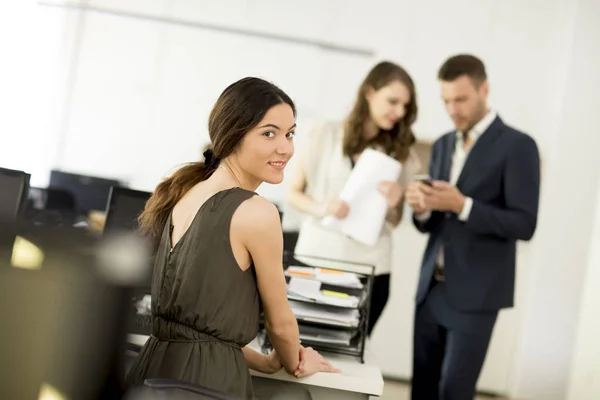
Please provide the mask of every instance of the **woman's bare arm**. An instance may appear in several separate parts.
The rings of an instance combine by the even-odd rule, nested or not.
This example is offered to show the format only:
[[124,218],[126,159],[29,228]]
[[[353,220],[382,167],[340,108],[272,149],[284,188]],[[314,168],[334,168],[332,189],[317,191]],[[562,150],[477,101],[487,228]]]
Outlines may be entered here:
[[287,290],[283,267],[283,235],[278,211],[276,207],[265,199],[259,196],[254,196],[242,204],[235,213],[232,222],[232,228],[238,230],[242,242],[250,254],[256,272],[258,289],[262,300],[265,320],[265,325],[271,341],[284,368],[291,374],[297,369],[299,362],[300,342],[297,322],[287,300]]
[[281,369],[282,365],[279,359],[275,354],[269,355],[265,355],[258,352],[247,346],[242,349],[248,368],[262,373],[271,374],[276,372]]
[[326,204],[319,203],[313,199],[305,192],[307,184],[305,164],[302,154],[297,155],[295,165],[291,177],[291,181],[288,187],[287,196],[287,200],[293,207],[302,212],[317,218],[321,218],[325,216],[326,212]]

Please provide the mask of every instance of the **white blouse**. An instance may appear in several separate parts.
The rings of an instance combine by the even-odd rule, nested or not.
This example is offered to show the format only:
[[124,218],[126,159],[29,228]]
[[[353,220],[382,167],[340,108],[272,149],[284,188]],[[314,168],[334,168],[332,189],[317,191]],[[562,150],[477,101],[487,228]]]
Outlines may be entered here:
[[[343,154],[343,125],[338,123],[323,123],[316,126],[308,132],[308,136],[305,140],[306,145],[301,150],[306,176],[306,194],[319,203],[323,204],[334,198],[338,198],[352,171],[352,164],[350,158]],[[392,254],[391,239],[392,225],[387,221],[376,245],[372,247],[365,245],[338,232],[325,228],[321,224],[321,219],[310,216],[306,216],[301,225],[295,251],[296,255],[303,255],[337,259],[368,264],[375,266],[375,275],[391,273],[391,258]],[[408,158],[402,165],[402,170],[398,183],[405,190],[412,178],[420,170],[421,165],[416,153],[412,148]]]

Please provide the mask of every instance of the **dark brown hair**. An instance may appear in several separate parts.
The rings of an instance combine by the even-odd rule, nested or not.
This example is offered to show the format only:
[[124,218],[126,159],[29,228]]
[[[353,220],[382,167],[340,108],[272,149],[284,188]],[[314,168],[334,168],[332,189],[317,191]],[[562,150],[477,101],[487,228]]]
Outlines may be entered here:
[[[345,121],[343,144],[344,155],[349,156],[360,153],[371,144],[379,145],[389,155],[400,161],[405,161],[409,154],[410,147],[417,141],[411,128],[417,117],[417,103],[415,87],[412,79],[406,71],[398,65],[391,62],[384,61],[379,63],[369,72],[359,88],[353,109]],[[395,81],[400,81],[407,87],[410,93],[410,100],[406,107],[406,115],[396,123],[390,131],[381,130],[375,138],[368,140],[364,137],[364,130],[365,122],[369,117],[369,108],[366,98],[367,90],[372,89],[376,91]]]
[[472,55],[466,54],[460,54],[451,57],[444,62],[438,73],[438,79],[447,82],[451,82],[462,76],[469,76],[477,86],[487,79],[487,76],[484,64],[480,59]]
[[[241,142],[245,134],[257,126],[271,108],[279,104],[288,104],[296,115],[295,105],[288,95],[275,85],[259,78],[247,77],[232,84],[224,90],[216,102],[209,116],[208,129],[213,155],[218,159],[222,159],[232,154]],[[171,176],[160,183],[146,204],[145,208],[139,218],[140,230],[145,234],[157,237],[161,234],[173,208],[190,189],[200,182],[208,179],[218,165],[210,162],[208,166],[202,161],[189,163],[178,170]]]

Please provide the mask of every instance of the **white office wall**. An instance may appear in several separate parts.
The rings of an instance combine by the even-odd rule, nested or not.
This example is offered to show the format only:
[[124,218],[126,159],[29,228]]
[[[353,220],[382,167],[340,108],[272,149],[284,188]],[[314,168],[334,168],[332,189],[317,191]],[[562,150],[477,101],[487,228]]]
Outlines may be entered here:
[[597,184],[598,190],[596,196],[597,202],[594,221],[594,228],[591,238],[590,256],[587,265],[587,270],[584,276],[584,287],[582,291],[581,305],[579,309],[579,322],[577,328],[576,343],[571,368],[568,400],[589,400],[600,399],[600,321],[598,307],[600,303],[600,256],[600,179]]
[[561,97],[556,90],[563,66],[568,42],[572,2],[565,0],[482,0],[478,1],[464,0],[441,1],[437,0],[425,0],[404,9],[403,32],[408,39],[403,47],[386,46],[385,56],[392,57],[407,66],[417,83],[421,113],[416,128],[421,137],[434,139],[451,127],[451,122],[442,106],[436,77],[439,66],[450,55],[463,52],[470,52],[479,56],[485,61],[491,85],[490,102],[506,121],[532,135],[545,154],[549,133],[557,129],[551,118],[542,117],[553,113],[556,99]]
[[0,49],[2,61],[0,63],[0,110],[0,166],[10,168],[24,170],[32,174],[31,183],[35,185],[45,185],[56,153],[59,133],[63,115],[63,108],[71,49],[70,44],[74,37],[73,33],[74,23],[72,16],[64,10],[52,10],[40,7],[32,0],[20,0],[0,2]]
[[[316,120],[328,116],[340,119],[349,104],[358,81],[371,65],[370,59],[350,54],[329,54],[316,47],[200,29],[184,25],[168,24],[88,11],[82,36],[82,45],[67,132],[68,139],[61,164],[64,169],[104,176],[114,176],[129,181],[132,186],[150,191],[162,176],[181,163],[198,159],[203,145],[208,142],[207,119],[212,105],[222,90],[236,79],[250,75],[266,78],[280,85],[297,103],[300,125],[305,129]],[[128,12],[144,8],[143,14],[186,21],[207,22],[202,3],[185,1],[154,1],[146,3],[134,3],[136,8],[121,10]],[[248,11],[243,16],[256,30],[264,25],[261,13]],[[281,200],[284,194],[273,187],[266,187],[262,190],[276,200]],[[90,5],[122,7],[128,4],[93,0]],[[232,22],[239,20],[236,16],[246,8],[231,6]],[[283,10],[275,8],[276,20],[287,18]],[[293,25],[297,15],[289,13],[287,20]],[[293,34],[299,34],[301,26],[298,22]],[[338,73],[341,67],[346,74]],[[350,75],[351,84],[346,84]]]
[[[597,22],[600,17],[600,3],[594,0],[581,0],[577,3],[571,50],[567,57],[569,62],[563,103],[559,116],[558,131],[552,151],[547,154],[547,164],[538,233],[532,261],[531,289],[524,305],[524,315],[515,367],[514,392],[521,398],[559,400],[566,399],[574,350],[580,349],[573,373],[591,373],[589,358],[580,352],[593,351],[587,330],[595,326],[598,313],[591,310],[594,293],[589,292],[594,274],[593,256],[588,255],[599,246],[594,231],[594,215],[596,210],[600,161],[597,154],[600,142],[595,123],[599,102],[597,96],[589,89],[600,87],[600,79],[597,72],[600,68],[600,54],[597,42],[600,32]],[[586,393],[582,383],[586,381],[585,375],[576,377],[578,393]],[[596,399],[588,393],[577,399]],[[582,304],[581,295],[588,292]],[[577,331],[579,326],[580,334],[578,344]]]

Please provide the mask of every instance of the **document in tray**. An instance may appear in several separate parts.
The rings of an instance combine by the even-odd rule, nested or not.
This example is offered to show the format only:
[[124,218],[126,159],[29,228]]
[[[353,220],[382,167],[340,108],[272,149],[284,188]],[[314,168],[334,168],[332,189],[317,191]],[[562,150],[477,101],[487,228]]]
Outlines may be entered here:
[[317,303],[326,305],[350,308],[356,308],[359,304],[359,298],[346,293],[328,290],[321,290],[321,282],[317,280],[298,276],[292,276],[287,286],[288,299],[313,301]]
[[309,267],[289,266],[286,271],[286,275],[293,277],[302,277],[315,279],[323,283],[344,287],[359,289],[364,287],[357,274],[350,272],[341,271],[337,270],[322,268]]
[[384,224],[387,211],[387,203],[384,197],[378,190],[378,186],[381,181],[397,181],[401,171],[401,164],[393,158],[379,151],[367,149],[362,153],[340,195],[341,199],[348,203],[350,211],[346,218],[340,219],[330,216],[323,219],[322,224],[326,227],[342,232],[357,241],[369,246],[374,246],[377,242]]
[[315,274],[316,278],[323,283],[353,288],[361,289],[363,286],[361,281],[356,273],[342,271],[330,269],[322,268],[315,268]]
[[359,323],[359,311],[356,309],[328,309],[321,305],[300,302],[291,300],[289,303],[294,315],[298,318],[319,323],[347,327],[357,327]]
[[[340,292],[336,292],[329,290],[313,290],[313,288],[307,287],[303,284],[298,284],[299,280],[307,281],[308,279],[304,278],[292,277],[288,286],[288,299],[295,300],[310,300],[320,304],[324,304],[329,306],[333,306],[350,308],[354,308],[358,307],[359,300],[357,296],[352,296],[346,293]],[[320,282],[313,280],[310,282],[317,282],[320,286]]]
[[344,330],[343,331],[311,326],[301,325],[299,326],[300,340],[309,341],[319,343],[328,344],[349,346],[351,341],[355,335],[356,332]]

